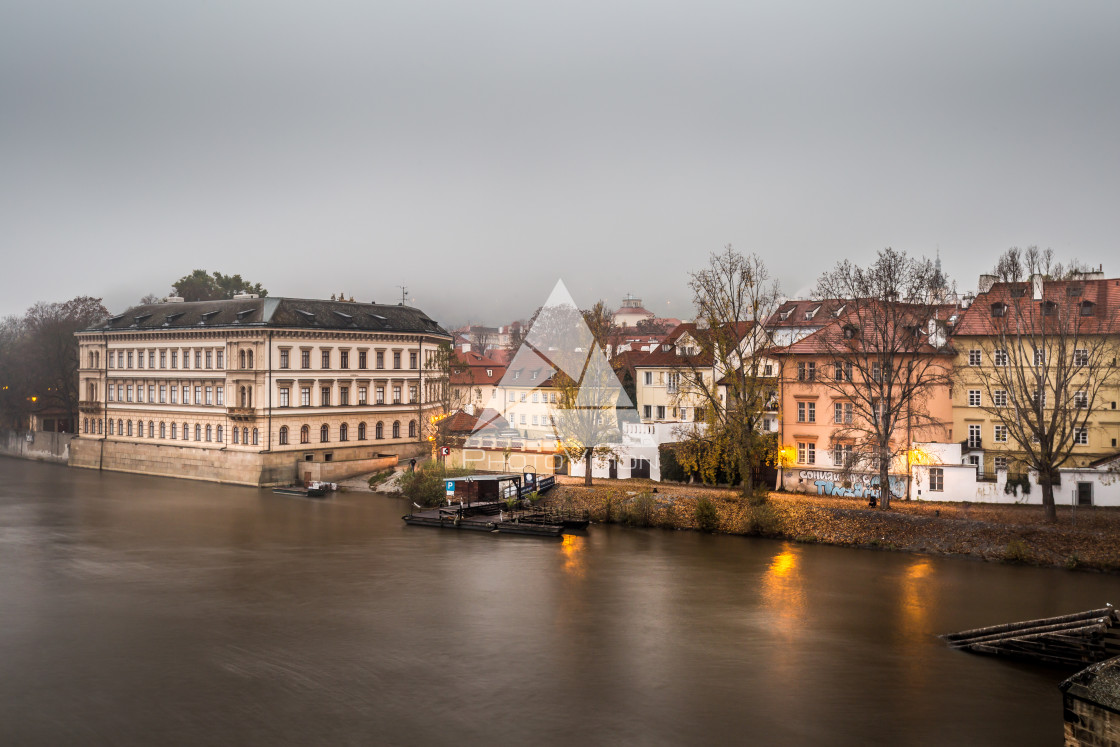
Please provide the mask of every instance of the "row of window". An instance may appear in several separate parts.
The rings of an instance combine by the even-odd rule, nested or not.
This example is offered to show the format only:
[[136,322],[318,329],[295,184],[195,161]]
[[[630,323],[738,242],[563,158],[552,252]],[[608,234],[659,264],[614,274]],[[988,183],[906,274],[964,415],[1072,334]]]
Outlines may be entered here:
[[[284,408],[292,406],[292,396],[291,387],[281,386],[278,390],[278,407]],[[327,407],[332,405],[333,386],[321,386],[318,406]],[[312,386],[300,386],[299,391],[300,400],[299,407],[312,407]],[[360,406],[368,406],[368,386],[357,386],[356,400],[353,404]],[[351,406],[350,386],[340,386],[339,391],[339,406]],[[386,404],[386,386],[374,386],[374,404],[381,405]],[[391,387],[391,404],[402,404],[402,388],[399,384]],[[415,384],[408,387],[408,404],[418,403],[418,388]]]
[[[992,406],[1000,408],[1007,407],[1009,401],[1008,392],[1002,389],[992,390]],[[1088,393],[1084,391],[1075,391],[1072,398],[1072,406],[1077,409],[1087,409],[1089,404]],[[983,407],[982,389],[969,389],[967,399],[969,407]],[[1032,406],[1045,408],[1047,404],[1046,392],[1035,389],[1032,393]]]
[[[982,448],[982,424],[969,424],[967,443],[969,448],[977,449]],[[1008,426],[1001,424],[994,424],[992,434],[993,442],[1003,444],[1008,443],[1010,434]],[[1074,428],[1073,435],[1073,442],[1077,445],[1088,445],[1088,429],[1084,427]],[[1037,438],[1032,438],[1032,442],[1037,442]]]
[[[1088,349],[1076,348],[1073,352],[1072,360],[1074,366],[1080,367],[1089,365],[1090,353]],[[997,349],[992,352],[992,362],[994,366],[1005,367],[1009,365],[1009,356],[1006,350]],[[968,354],[968,365],[973,367],[982,366],[983,356],[981,349],[969,349]],[[1037,348],[1033,350],[1033,361],[1036,366],[1044,365],[1047,357],[1045,349]]]
[[[109,384],[106,391],[108,402],[126,402],[172,404],[184,404],[224,406],[224,387],[219,385],[197,385],[193,387],[193,398],[191,385],[145,384]],[[87,401],[97,401],[97,382],[87,382]],[[241,398],[250,402],[247,406],[251,406],[251,388],[241,387]]]
[[[333,349],[320,349],[319,361],[321,369],[333,369]],[[279,368],[284,369],[291,368],[292,349],[282,347],[279,352]],[[299,349],[300,363],[300,369],[311,369],[312,349],[308,348]],[[351,369],[351,358],[349,350],[343,349],[338,351],[338,369]],[[357,351],[357,369],[369,369],[368,351]],[[375,369],[386,369],[386,351],[375,351]],[[402,351],[392,351],[392,369],[402,369]],[[418,368],[419,355],[417,351],[409,351],[409,368],[414,370]],[[430,365],[432,351],[428,351],[427,359]]]
[[[157,369],[157,355],[159,369],[179,369],[181,352],[182,369],[191,369],[193,355],[193,369],[224,369],[224,348],[215,349],[129,350],[110,351],[107,355],[108,369]],[[100,351],[90,351],[87,355],[88,368],[100,368]],[[252,366],[250,350],[250,366]]]
[[[666,406],[657,405],[659,406],[643,405],[643,418],[649,420],[654,418],[654,409],[656,409],[656,420],[665,420],[667,410]],[[695,420],[700,421],[704,419],[705,413],[705,408],[697,406],[692,408]],[[680,416],[680,420],[685,421],[689,420],[689,407],[681,407],[679,410]],[[678,408],[674,407],[671,410],[671,417],[676,420],[678,413]]]
[[[329,424],[323,423],[319,429],[319,443],[327,443],[331,441],[331,432]],[[306,444],[311,443],[311,429],[309,425],[303,425],[299,432],[299,443]],[[339,426],[338,441],[345,442],[350,440],[350,429],[349,424],[343,423]],[[288,445],[290,441],[290,430],[288,426],[281,426],[278,436],[280,445]],[[380,440],[385,438],[385,424],[379,420],[374,426],[374,439]],[[357,424],[357,440],[367,440],[367,425],[364,421]],[[391,425],[391,438],[396,439],[401,437],[401,421],[394,421]],[[408,423],[408,438],[416,438],[418,434],[418,422],[413,420]]]
[[[145,423],[141,420],[107,419],[108,435],[145,438]],[[180,431],[178,422],[167,423],[162,421],[158,423],[158,439],[178,440],[181,432],[181,440],[191,441],[191,425],[184,422]],[[194,441],[224,443],[225,431],[223,425],[208,425],[194,424]],[[230,427],[231,444],[259,445],[260,433],[258,428],[240,427]],[[85,417],[82,424],[82,433],[104,435],[105,420]],[[319,443],[331,442],[331,430],[329,424],[323,423],[319,430]],[[306,444],[311,442],[311,426],[305,425],[300,428],[300,444]],[[282,426],[279,431],[279,445],[289,445],[290,431],[289,426]],[[374,426],[374,439],[385,439],[386,425],[379,420]],[[344,423],[339,426],[338,440],[343,443],[349,440],[350,432],[349,425]],[[401,421],[395,421],[390,425],[391,439],[401,438]],[[367,424],[361,421],[357,426],[357,440],[367,440]],[[418,422],[413,420],[408,422],[408,438],[416,438],[418,434]],[[156,439],[157,424],[149,419],[147,423],[147,438]]]

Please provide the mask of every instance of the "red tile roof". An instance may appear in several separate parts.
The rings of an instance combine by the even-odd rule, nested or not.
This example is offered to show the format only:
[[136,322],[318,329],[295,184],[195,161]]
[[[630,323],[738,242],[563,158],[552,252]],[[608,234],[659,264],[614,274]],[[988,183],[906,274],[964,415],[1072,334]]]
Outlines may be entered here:
[[[954,335],[991,335],[998,329],[993,323],[992,309],[994,304],[1020,305],[1023,319],[1042,319],[1040,303],[1049,302],[1065,308],[1057,315],[1048,319],[1067,319],[1075,322],[1076,328],[1081,334],[1100,334],[1120,332],[1116,321],[1120,308],[1120,279],[1090,279],[1082,280],[1043,281],[1042,300],[1034,300],[1030,282],[1010,283],[999,282],[994,284],[989,291],[979,294],[967,310],[963,311],[954,329]],[[1087,302],[1093,304],[1092,315],[1081,316],[1080,306]],[[1012,296],[1013,290],[1023,295]]]

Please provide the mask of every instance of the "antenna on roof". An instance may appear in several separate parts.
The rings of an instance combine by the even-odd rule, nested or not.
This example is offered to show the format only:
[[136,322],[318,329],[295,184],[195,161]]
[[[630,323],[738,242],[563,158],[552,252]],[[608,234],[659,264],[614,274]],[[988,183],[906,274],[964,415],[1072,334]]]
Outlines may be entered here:
[[407,286],[404,285],[396,286],[396,287],[400,288],[402,292],[400,305],[404,305],[406,301],[407,291]]

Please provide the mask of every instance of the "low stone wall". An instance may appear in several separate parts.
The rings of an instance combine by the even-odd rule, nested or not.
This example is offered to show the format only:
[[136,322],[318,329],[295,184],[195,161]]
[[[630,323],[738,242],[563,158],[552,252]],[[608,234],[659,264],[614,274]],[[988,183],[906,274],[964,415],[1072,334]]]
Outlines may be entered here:
[[380,455],[372,458],[348,460],[342,461],[305,461],[298,463],[299,482],[313,481],[332,482],[338,482],[347,478],[363,474],[382,471],[394,468],[399,462],[397,455]]
[[76,438],[75,434],[40,431],[15,431],[14,430],[0,430],[0,454],[19,458],[68,464],[71,442]]
[[1068,747],[1104,747],[1120,744],[1120,656],[1089,667],[1062,683],[1064,724],[1064,744]]

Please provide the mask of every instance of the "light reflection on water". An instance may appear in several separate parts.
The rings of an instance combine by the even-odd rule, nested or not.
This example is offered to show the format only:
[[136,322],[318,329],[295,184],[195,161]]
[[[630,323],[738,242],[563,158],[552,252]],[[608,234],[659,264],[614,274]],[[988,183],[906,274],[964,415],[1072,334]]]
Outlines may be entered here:
[[1098,606],[1114,597],[1115,577],[1045,571],[956,560],[697,534],[596,526],[560,542],[405,527],[403,502],[356,492],[310,502],[242,488],[76,470],[0,458],[0,722],[5,744],[236,744],[753,743],[762,744],[1048,744],[1060,741],[1059,673],[949,652],[935,633]]

